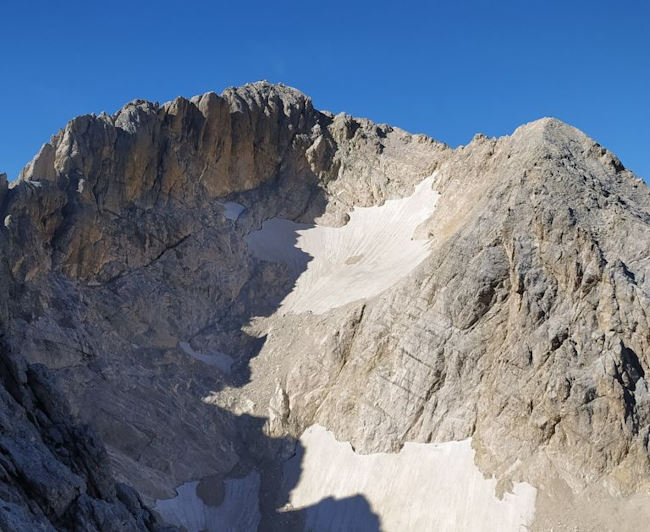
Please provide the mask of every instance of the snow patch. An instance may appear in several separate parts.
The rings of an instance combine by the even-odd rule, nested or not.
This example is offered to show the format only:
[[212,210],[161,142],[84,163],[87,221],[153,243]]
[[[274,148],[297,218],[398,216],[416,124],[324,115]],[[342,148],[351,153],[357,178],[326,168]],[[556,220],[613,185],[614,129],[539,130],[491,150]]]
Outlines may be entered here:
[[205,503],[197,493],[197,488],[199,481],[188,482],[178,487],[176,498],[157,500],[154,509],[158,512],[165,522],[185,529],[189,532],[228,532],[256,531],[261,518],[258,505],[258,495],[260,484],[260,474],[252,471],[247,477],[225,480],[225,493],[223,501],[219,506],[211,506]]
[[236,221],[246,208],[242,205],[232,201],[225,202],[216,202],[224,208],[224,212],[223,213],[226,218],[233,221]]
[[434,175],[420,182],[410,197],[387,201],[381,206],[356,208],[351,212],[349,221],[345,226],[337,228],[324,226],[300,224],[284,219],[271,219],[264,222],[261,229],[248,235],[245,240],[251,252],[257,259],[285,264],[297,278],[293,291],[281,302],[280,311],[297,313],[309,311],[319,314],[354,301],[375,296],[405,277],[429,254],[429,241],[413,237],[416,228],[432,215],[439,195],[432,189]]
[[188,342],[179,342],[179,346],[185,353],[198,360],[215,367],[224,373],[230,373],[232,365],[234,361],[229,355],[218,351],[214,351],[209,354],[205,354],[194,350]]
[[[528,529],[534,518],[536,489],[527,483],[515,483],[511,493],[505,493],[501,500],[495,495],[496,479],[485,479],[475,465],[470,440],[433,444],[406,443],[398,454],[382,453],[363,455],[355,453],[349,443],[336,441],[334,435],[319,425],[314,425],[305,431],[300,440],[304,449],[304,455],[294,457],[285,464],[285,478],[294,478],[299,470],[299,482],[290,492],[289,509],[303,509],[306,513],[306,530],[362,530],[372,528],[378,517],[383,531],[456,531],[460,530],[516,532]],[[342,516],[336,509],[338,502],[362,495],[374,513],[349,512]],[[323,499],[334,502],[323,507],[329,511],[320,511]]]

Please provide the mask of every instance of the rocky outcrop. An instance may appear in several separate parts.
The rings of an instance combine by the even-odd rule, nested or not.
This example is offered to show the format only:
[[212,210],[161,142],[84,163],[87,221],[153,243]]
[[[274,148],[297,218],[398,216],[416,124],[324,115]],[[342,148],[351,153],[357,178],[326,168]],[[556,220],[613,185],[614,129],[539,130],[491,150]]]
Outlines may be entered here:
[[[575,129],[554,119],[539,119],[498,140],[477,135],[469,145],[453,150],[428,138],[364,120],[316,111],[308,97],[291,88],[261,83],[161,105],[136,100],[115,114],[74,118],[27,166],[18,182],[0,190],[1,277],[6,286],[3,331],[12,354],[49,367],[57,374],[75,415],[94,426],[107,448],[117,480],[134,485],[147,503],[174,497],[176,488],[208,478],[220,494],[237,479],[260,477],[259,502],[262,530],[301,525],[301,516],[275,512],[288,503],[281,463],[295,453],[304,430],[317,422],[360,453],[397,451],[406,443],[472,439],[477,466],[503,490],[524,481],[538,489],[534,527],[631,525],[648,507],[650,413],[645,375],[650,368],[650,191],[615,156]],[[327,305],[283,305],[298,288],[309,295],[332,289],[325,276],[338,271],[338,288],[376,278],[391,280],[379,290],[347,290],[348,298],[327,292]],[[400,198],[417,197],[417,186],[432,174],[435,191],[404,236],[395,228]],[[400,239],[423,239],[416,260],[393,275],[381,254],[400,252]],[[271,236],[292,252],[288,257],[256,253],[253,244]],[[351,235],[339,254],[327,250],[342,234]]]
[[[436,163],[428,157],[430,153],[445,152],[445,147],[423,137],[413,137],[402,132],[342,115],[334,116],[314,110],[309,97],[286,87],[260,83],[238,89],[228,89],[220,96],[210,93],[188,100],[180,98],[161,106],[142,101],[131,102],[114,115],[84,116],[71,120],[23,170],[18,186],[11,189],[9,209],[14,217],[23,216],[21,242],[26,238],[55,243],[56,255],[35,257],[14,269],[36,262],[39,271],[60,270],[73,279],[105,281],[122,272],[145,266],[172,247],[206,226],[187,212],[210,211],[214,199],[254,189],[263,194],[254,216],[258,219],[269,216],[269,211],[291,218],[313,218],[324,209],[323,185],[334,180],[332,191],[344,206],[376,203],[399,190],[391,180],[400,174],[411,181]],[[273,184],[288,200],[270,197]],[[403,144],[408,144],[409,158],[402,158]],[[344,188],[335,178],[346,176]],[[22,276],[34,275],[35,271],[22,271]]]
[[79,425],[72,419],[67,402],[56,385],[50,372],[43,365],[27,365],[24,360],[11,355],[3,347],[0,362],[0,528],[4,530],[23,531],[32,530],[161,530],[154,516],[144,505],[136,491],[124,484],[117,483],[111,475],[105,448],[95,432],[87,426]]

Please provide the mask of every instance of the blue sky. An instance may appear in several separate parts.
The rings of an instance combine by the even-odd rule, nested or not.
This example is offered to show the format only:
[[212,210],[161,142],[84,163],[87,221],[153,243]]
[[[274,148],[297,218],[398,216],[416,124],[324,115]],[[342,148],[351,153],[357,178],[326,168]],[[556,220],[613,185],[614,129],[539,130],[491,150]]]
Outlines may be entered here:
[[638,0],[605,1],[599,0],[396,2],[334,1],[326,2],[215,2],[33,1],[0,4],[0,168],[13,178],[46,140],[76,114],[114,112],[126,102],[136,98],[163,101],[262,79],[294,85],[312,97],[317,108],[346,112],[428,135],[454,146],[467,143],[477,131],[494,137],[509,133],[518,125],[550,114],[576,126],[619,155],[624,164],[644,178],[650,178],[650,3]]

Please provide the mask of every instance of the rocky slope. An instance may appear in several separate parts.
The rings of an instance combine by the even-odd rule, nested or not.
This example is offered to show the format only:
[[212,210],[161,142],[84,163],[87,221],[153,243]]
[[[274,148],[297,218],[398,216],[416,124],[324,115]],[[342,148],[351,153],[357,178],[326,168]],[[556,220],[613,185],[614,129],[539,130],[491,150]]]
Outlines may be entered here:
[[47,369],[41,365],[29,365],[22,359],[9,354],[3,347],[0,365],[0,529],[9,531],[60,530],[108,531],[127,530],[163,530],[154,515],[142,502],[136,491],[124,484],[116,482],[111,474],[106,450],[94,431],[71,421],[68,405]]
[[308,97],[288,87],[259,83],[161,105],[136,100],[114,115],[76,117],[46,144],[14,184],[0,183],[0,239],[6,355],[45,365],[55,372],[75,415],[95,427],[107,448],[116,479],[133,486],[170,521],[189,527],[218,527],[213,521],[232,519],[232,508],[251,508],[251,521],[236,526],[276,530],[324,524],[313,516],[361,512],[378,515],[367,528],[377,528],[395,517],[363,501],[294,508],[298,482],[284,466],[303,452],[300,437],[312,424],[322,425],[360,454],[398,452],[406,442],[432,443],[471,439],[475,463],[486,478],[496,478],[497,499],[527,484],[537,490],[531,527],[631,528],[648,514],[650,403],[645,375],[650,365],[650,191],[615,156],[575,129],[554,119],[539,119],[498,140],[477,135],[469,145],[454,150],[425,137],[359,119],[316,111]]

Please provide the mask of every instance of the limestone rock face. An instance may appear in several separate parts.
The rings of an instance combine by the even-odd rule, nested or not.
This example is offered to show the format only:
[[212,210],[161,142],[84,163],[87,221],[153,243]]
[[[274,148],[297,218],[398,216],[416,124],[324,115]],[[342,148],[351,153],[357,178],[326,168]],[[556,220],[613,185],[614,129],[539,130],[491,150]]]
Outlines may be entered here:
[[[650,397],[645,377],[650,368],[650,190],[615,157],[575,128],[553,119],[537,120],[498,140],[477,135],[469,145],[453,150],[426,137],[360,119],[317,111],[308,97],[289,87],[262,82],[160,105],[135,100],[114,115],[77,117],[47,143],[14,184],[0,188],[0,279],[5,290],[1,324],[8,355],[46,366],[55,373],[74,414],[93,427],[106,445],[116,479],[135,487],[145,501],[180,522],[192,507],[192,522],[219,529],[207,521],[233,514],[241,497],[258,510],[260,530],[303,529],[317,516],[336,512],[336,500],[309,511],[291,508],[291,479],[284,464],[300,455],[300,435],[317,423],[360,454],[398,452],[407,442],[436,443],[470,439],[476,466],[503,493],[524,483],[537,491],[533,521],[519,524],[542,530],[562,526],[590,530],[633,525],[650,514]],[[345,508],[378,514],[370,521],[380,526],[383,509],[348,500]],[[55,506],[71,495],[43,494]]]
[[94,430],[71,421],[68,405],[48,370],[43,365],[29,365],[22,359],[11,355],[3,349],[0,369],[0,529],[5,530],[156,530],[160,528],[153,514],[143,504],[137,493],[130,487],[117,483],[111,474],[105,448]]

